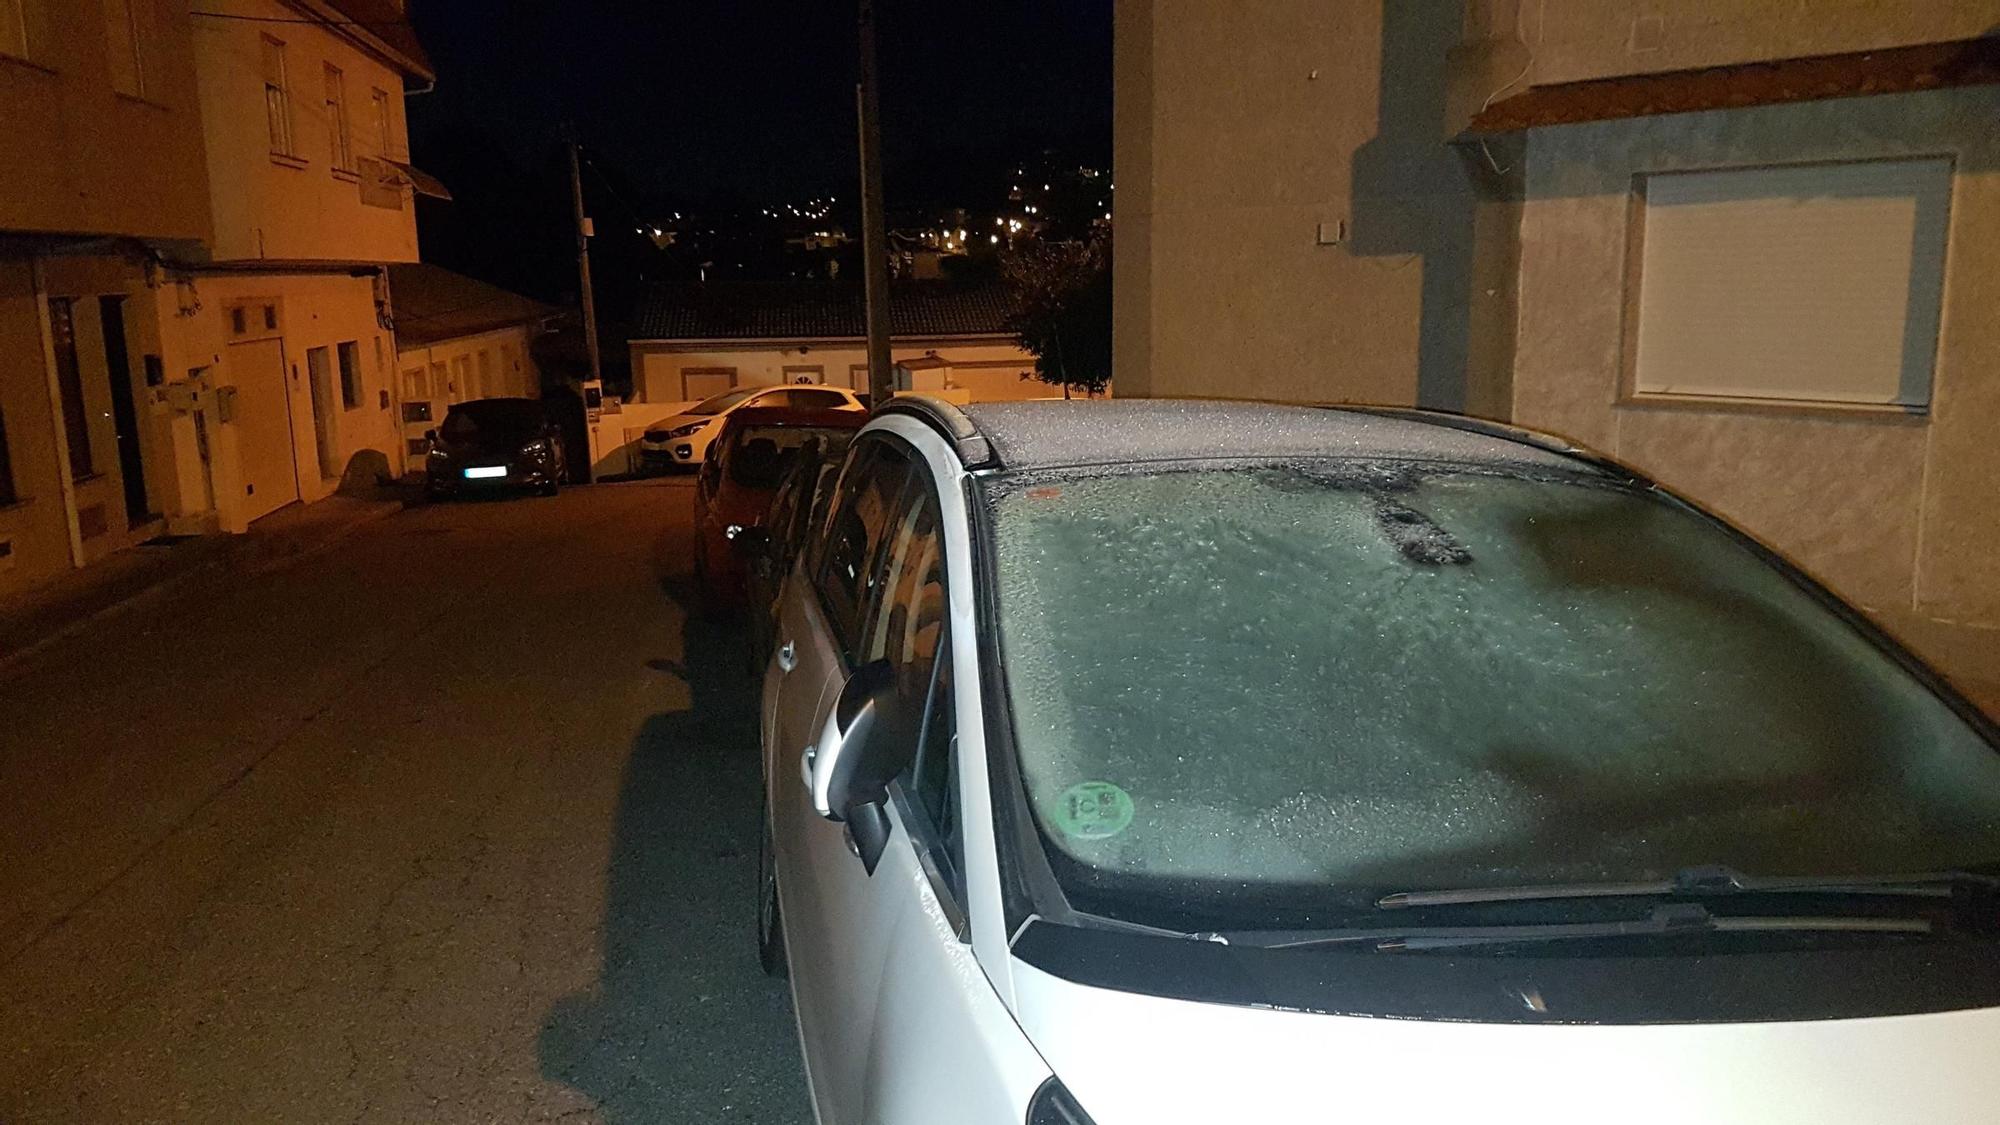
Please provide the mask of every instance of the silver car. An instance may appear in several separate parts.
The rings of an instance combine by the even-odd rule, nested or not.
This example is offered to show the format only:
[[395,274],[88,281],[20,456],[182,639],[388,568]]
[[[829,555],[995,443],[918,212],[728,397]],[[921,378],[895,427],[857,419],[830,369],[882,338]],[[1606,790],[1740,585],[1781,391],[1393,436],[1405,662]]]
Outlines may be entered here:
[[949,405],[898,397],[861,431],[784,586],[762,702],[766,824],[757,936],[767,969],[789,970],[815,1113],[825,1124],[1124,1125],[1173,1121],[1401,1121],[1813,1123],[1993,1121],[2000,1074],[1987,1059],[2000,1036],[2000,760],[1992,724],[1852,610],[1768,551],[1629,470],[1523,430],[1419,413],[1158,401]]

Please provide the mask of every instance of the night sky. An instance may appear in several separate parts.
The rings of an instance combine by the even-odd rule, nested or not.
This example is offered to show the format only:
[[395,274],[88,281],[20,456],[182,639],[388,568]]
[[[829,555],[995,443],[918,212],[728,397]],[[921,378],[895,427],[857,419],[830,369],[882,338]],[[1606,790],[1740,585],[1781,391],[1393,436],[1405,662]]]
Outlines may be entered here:
[[[411,17],[437,67],[439,89],[409,101],[416,158],[470,143],[498,144],[517,162],[533,165],[556,139],[560,119],[570,116],[601,163],[628,177],[639,207],[727,202],[755,205],[822,195],[852,196],[856,179],[854,112],[855,38],[852,0],[698,0],[650,4],[619,0],[410,0]],[[977,3],[883,0],[879,9],[884,145],[891,207],[949,205],[970,191],[989,191],[1006,166],[1044,148],[1108,167],[1111,129],[1111,0],[983,0]]]

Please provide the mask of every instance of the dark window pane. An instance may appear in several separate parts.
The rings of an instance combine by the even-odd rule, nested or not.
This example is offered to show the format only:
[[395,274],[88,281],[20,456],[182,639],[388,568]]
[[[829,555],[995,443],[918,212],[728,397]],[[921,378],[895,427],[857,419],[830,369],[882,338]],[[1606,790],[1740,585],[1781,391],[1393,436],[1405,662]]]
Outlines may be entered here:
[[233,334],[241,335],[248,331],[247,310],[243,307],[239,306],[230,309],[231,326]]
[[345,409],[354,409],[360,406],[362,394],[358,344],[353,341],[338,343],[337,350],[342,401]]
[[873,567],[889,516],[908,476],[909,462],[899,451],[872,442],[866,457],[851,464],[842,481],[838,503],[831,515],[819,579],[830,623],[844,650],[852,655],[858,647],[863,619],[870,603],[876,578]]
[[0,506],[9,505],[19,501],[8,448],[4,414],[0,414]]
[[90,444],[88,423],[76,347],[73,302],[67,298],[51,298],[48,303],[60,401],[72,477],[80,479],[95,473]]

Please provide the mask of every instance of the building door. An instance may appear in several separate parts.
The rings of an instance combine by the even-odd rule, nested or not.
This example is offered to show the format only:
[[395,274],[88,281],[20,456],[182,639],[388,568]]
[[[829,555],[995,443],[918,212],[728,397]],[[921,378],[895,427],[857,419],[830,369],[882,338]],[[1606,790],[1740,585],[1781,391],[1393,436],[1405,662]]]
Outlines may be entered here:
[[229,420],[236,430],[239,470],[244,490],[243,508],[245,521],[253,520],[299,498],[296,456],[282,340],[272,338],[230,345],[228,361],[236,399]]
[[99,300],[107,372],[128,527],[135,528],[153,519],[146,486],[139,428],[127,343],[123,296],[102,296]]
[[307,350],[308,380],[318,468],[322,479],[330,479],[341,475],[335,436],[335,399],[329,350],[326,346]]

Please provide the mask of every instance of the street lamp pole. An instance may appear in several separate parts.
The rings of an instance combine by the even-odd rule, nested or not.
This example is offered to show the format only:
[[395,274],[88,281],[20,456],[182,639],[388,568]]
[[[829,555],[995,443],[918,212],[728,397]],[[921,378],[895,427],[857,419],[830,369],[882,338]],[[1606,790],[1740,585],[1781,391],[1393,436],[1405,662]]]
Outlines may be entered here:
[[887,241],[880,143],[878,75],[876,61],[875,0],[858,0],[859,78],[856,89],[860,155],[864,285],[870,394],[873,407],[879,410],[895,392],[891,362]]

